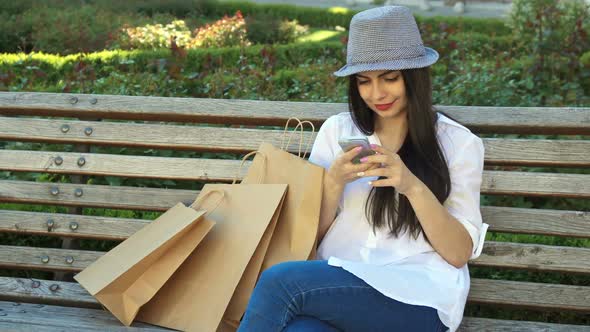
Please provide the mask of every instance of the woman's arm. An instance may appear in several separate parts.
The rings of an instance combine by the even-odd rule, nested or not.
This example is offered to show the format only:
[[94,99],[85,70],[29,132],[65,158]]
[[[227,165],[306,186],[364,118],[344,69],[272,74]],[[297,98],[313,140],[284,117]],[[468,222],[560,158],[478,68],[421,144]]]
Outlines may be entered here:
[[471,237],[463,225],[454,217],[449,212],[438,200],[435,196],[425,184],[416,178],[417,183],[405,193],[421,225],[433,248],[450,264],[457,268],[459,268],[467,264],[473,250],[473,245]]
[[329,229],[335,218],[338,206],[344,187],[339,181],[335,181],[328,172],[324,178],[322,198],[318,234],[318,243],[320,243],[327,231]]

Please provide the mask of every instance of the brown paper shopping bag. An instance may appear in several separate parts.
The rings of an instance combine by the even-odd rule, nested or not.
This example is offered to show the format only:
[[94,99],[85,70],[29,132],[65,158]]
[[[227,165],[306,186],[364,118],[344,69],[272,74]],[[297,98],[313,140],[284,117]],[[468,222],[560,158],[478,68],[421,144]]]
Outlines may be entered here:
[[178,204],[141,229],[100,258],[74,277],[77,281],[107,309],[125,325],[129,326],[132,322],[140,308],[151,299],[212,228],[215,223],[205,217],[205,211],[198,211],[179,202]]
[[[316,237],[318,229],[323,186],[324,168],[304,160],[306,152],[301,155],[301,146],[303,139],[303,134],[300,143],[299,155],[294,155],[286,151],[289,142],[280,149],[268,143],[262,143],[257,151],[262,153],[256,155],[242,183],[253,183],[262,177],[264,184],[284,183],[288,184],[288,192],[263,264],[262,270],[283,261],[304,260],[310,258],[315,250]],[[299,123],[294,131],[305,123],[312,124],[308,121],[302,122],[296,119]],[[287,134],[288,121],[283,134]],[[311,143],[311,139],[306,144],[308,150]]]
[[267,229],[276,219],[281,209],[287,188],[286,184],[263,185],[257,184],[214,184],[208,184],[202,189],[201,196],[214,189],[222,189],[226,196],[217,209],[214,210],[207,216],[217,224],[195,250],[154,297],[151,301],[142,307],[137,317],[140,321],[185,331],[214,331],[218,328],[232,295]]
[[[302,135],[299,147],[299,154],[295,156],[283,150],[289,145],[290,140],[280,149],[264,142],[256,152],[256,156],[247,173],[242,183],[262,183],[266,184],[287,183],[289,187],[276,225],[272,233],[265,234],[267,242],[261,241],[256,253],[257,259],[253,258],[235,292],[224,316],[223,325],[219,331],[235,331],[241,318],[244,313],[258,277],[262,271],[271,266],[281,262],[314,258],[323,182],[324,170],[320,167],[310,163],[303,159],[306,153],[301,154],[303,139]],[[300,121],[293,133],[304,124]],[[282,138],[287,134],[288,121]],[[307,144],[309,149],[311,139]]]

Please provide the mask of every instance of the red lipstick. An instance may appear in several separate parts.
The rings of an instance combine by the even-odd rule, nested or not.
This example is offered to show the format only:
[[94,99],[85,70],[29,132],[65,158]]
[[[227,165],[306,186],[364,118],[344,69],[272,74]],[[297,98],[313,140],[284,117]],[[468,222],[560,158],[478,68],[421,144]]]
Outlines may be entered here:
[[384,111],[390,108],[395,102],[394,100],[394,102],[386,104],[375,104],[375,106],[378,110],[383,111]]

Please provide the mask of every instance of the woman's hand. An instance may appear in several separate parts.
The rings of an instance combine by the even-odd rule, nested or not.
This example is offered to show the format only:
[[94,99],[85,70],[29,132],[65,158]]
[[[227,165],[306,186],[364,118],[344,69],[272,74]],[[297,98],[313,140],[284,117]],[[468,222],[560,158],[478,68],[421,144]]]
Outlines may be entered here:
[[372,144],[371,148],[379,154],[366,157],[361,159],[361,164],[374,165],[381,165],[381,167],[374,169],[369,169],[366,171],[362,171],[356,175],[363,177],[385,177],[385,179],[376,180],[369,183],[375,187],[383,187],[390,186],[395,187],[400,194],[408,195],[418,189],[423,183],[408,169],[399,156],[399,155],[386,149],[381,146]]
[[335,159],[327,173],[327,175],[332,183],[343,188],[348,183],[357,180],[362,176],[361,173],[378,168],[379,164],[368,162],[357,164],[352,163],[352,160],[362,151],[362,147],[358,147],[343,153]]

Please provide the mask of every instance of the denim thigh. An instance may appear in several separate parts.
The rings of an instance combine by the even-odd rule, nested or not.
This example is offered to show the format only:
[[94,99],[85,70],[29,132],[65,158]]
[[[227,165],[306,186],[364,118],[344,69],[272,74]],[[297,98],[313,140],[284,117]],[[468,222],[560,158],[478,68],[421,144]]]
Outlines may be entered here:
[[341,268],[328,265],[326,261],[298,261],[278,264],[263,272],[256,286],[239,329],[240,332],[250,332],[281,331],[297,316],[308,316],[322,321],[340,330],[348,332],[383,331],[407,331],[411,332],[434,331],[445,331],[446,327],[441,322],[435,309],[430,307],[406,304],[385,296],[351,273]]

